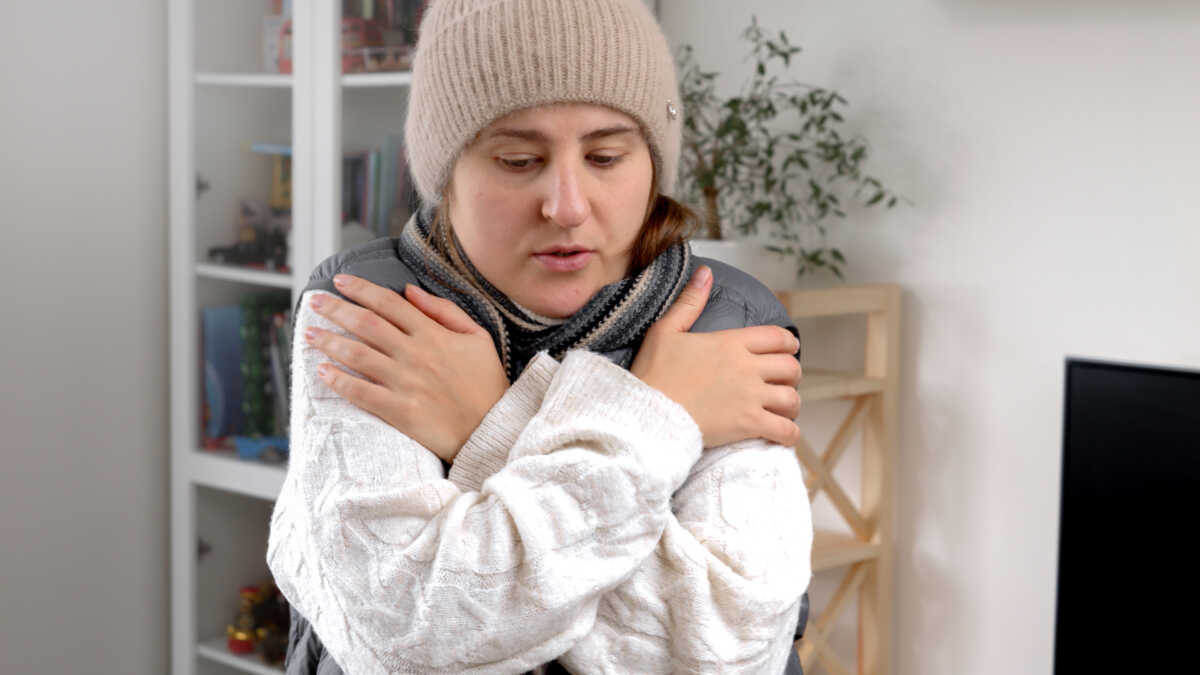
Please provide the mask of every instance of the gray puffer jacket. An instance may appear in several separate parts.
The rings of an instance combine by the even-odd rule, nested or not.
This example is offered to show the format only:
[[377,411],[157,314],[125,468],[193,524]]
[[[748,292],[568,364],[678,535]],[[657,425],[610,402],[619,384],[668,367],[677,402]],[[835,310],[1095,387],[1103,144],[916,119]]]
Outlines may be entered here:
[[[734,328],[772,324],[784,327],[799,337],[796,327],[772,292],[750,275],[722,262],[704,258],[697,258],[698,263],[709,266],[713,273],[713,283],[708,302],[700,316],[693,325],[691,332],[709,332]],[[417,276],[398,258],[395,239],[381,238],[343,251],[324,260],[312,274],[304,291],[323,290],[343,297],[332,282],[334,275],[344,273],[359,277],[401,293],[409,282],[421,286]],[[310,624],[299,612],[292,608],[285,668],[287,675],[343,675],[343,671],[326,650]],[[806,592],[802,598],[796,638],[801,636],[807,621],[808,597]],[[790,658],[784,675],[803,675],[795,650],[791,650]],[[548,669],[548,673],[565,673],[564,669],[552,662]],[[626,355],[619,352],[603,354],[613,360]],[[299,314],[298,304],[294,316]]]

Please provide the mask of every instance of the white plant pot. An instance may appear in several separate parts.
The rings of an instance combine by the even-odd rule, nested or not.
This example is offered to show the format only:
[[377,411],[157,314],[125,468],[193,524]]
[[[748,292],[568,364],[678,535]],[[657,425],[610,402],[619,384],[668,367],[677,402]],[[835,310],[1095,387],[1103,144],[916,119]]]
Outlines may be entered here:
[[783,257],[766,249],[762,243],[748,239],[722,240],[701,239],[696,238],[689,240],[694,255],[713,259],[733,266],[753,276],[773,291],[798,287],[795,258]]

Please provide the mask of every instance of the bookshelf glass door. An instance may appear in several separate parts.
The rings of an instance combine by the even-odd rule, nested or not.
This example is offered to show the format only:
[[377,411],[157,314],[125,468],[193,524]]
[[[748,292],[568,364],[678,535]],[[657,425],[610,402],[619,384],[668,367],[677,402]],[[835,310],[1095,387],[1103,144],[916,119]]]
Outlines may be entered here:
[[198,0],[195,4],[195,78],[199,84],[221,84],[231,86],[262,86],[289,87],[292,69],[292,0]]
[[199,424],[193,446],[207,457],[238,458],[280,466],[286,449],[286,383],[282,380],[290,353],[290,316],[293,261],[292,240],[292,86],[281,87],[261,76],[280,76],[271,60],[273,29],[288,23],[289,2],[209,0],[194,4],[197,76],[193,84],[195,197],[193,215],[195,297],[199,332],[197,373],[199,400],[195,414]]
[[202,278],[269,288],[290,288],[289,234],[291,230],[292,89],[290,40],[285,39],[291,25],[291,0],[206,0],[195,3],[194,155],[196,179],[195,234],[197,274]]
[[403,137],[411,63],[420,17],[429,0],[343,0],[341,35],[342,98],[341,223],[340,244],[343,249],[380,237],[398,236],[415,205],[414,191],[408,176]]
[[[188,45],[171,54],[172,101],[187,103],[172,109],[173,125],[185,130],[172,145],[172,182],[184,175],[186,186],[173,187],[173,195],[185,194],[187,207],[172,211],[173,349],[172,378],[173,419],[188,431],[172,435],[172,471],[183,478],[172,481],[173,650],[175,671],[190,673],[235,672],[282,673],[281,664],[268,664],[259,645],[254,656],[242,657],[232,651],[225,630],[238,617],[240,588],[270,581],[265,562],[267,519],[285,474],[288,445],[287,377],[291,352],[290,319],[295,269],[308,267],[305,249],[297,260],[293,246],[293,174],[296,76],[291,70],[291,0],[183,0],[170,4],[171,15],[186,20],[173,25],[172,38]],[[311,194],[311,188],[298,185],[300,197]],[[311,0],[298,0],[299,7],[310,8]]]

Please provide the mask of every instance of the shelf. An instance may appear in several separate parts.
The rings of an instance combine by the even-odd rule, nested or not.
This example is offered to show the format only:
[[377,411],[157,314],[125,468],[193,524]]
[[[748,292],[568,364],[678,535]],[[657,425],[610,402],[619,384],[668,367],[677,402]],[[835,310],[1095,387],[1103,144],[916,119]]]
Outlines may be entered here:
[[824,530],[815,530],[814,535],[812,557],[812,568],[814,572],[845,566],[857,562],[879,557],[880,549],[878,544],[862,541],[850,535]]
[[268,665],[262,655],[257,653],[246,655],[234,654],[227,649],[226,637],[218,637],[209,640],[205,640],[196,646],[196,651],[199,656],[212,660],[242,671],[259,675],[280,675],[284,673],[282,667]]
[[368,87],[405,87],[411,85],[412,75],[410,71],[401,71],[399,72],[367,73],[346,74],[342,76],[343,87],[359,88]]
[[224,265],[209,263],[196,263],[196,274],[202,277],[212,278],[278,288],[290,289],[292,285],[292,279],[290,273],[274,272],[230,265]]
[[836,371],[805,368],[798,389],[803,403],[852,397],[880,393],[884,390],[885,380],[881,378],[875,378]]
[[291,88],[294,78],[289,74],[251,73],[196,73],[194,82],[198,85],[267,88]]
[[[195,78],[196,85],[210,86],[265,88],[290,88],[293,84],[293,76],[289,74],[251,73],[196,73]],[[382,87],[405,87],[411,85],[412,75],[409,70],[399,72],[367,73],[346,74],[341,77],[343,86],[351,88]]]
[[189,461],[189,478],[194,483],[271,501],[276,499],[281,489],[286,473],[286,465],[272,465],[256,461],[239,459],[235,451],[229,450],[199,450],[191,454]]

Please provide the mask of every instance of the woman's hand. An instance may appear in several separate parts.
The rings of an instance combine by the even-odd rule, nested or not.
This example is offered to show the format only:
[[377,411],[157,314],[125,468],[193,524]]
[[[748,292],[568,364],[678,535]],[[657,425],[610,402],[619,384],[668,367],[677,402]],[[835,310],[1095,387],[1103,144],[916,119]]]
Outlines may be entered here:
[[489,333],[471,320],[458,306],[410,284],[402,295],[358,277],[338,274],[333,280],[341,293],[359,305],[326,295],[313,297],[312,308],[363,341],[358,341],[313,327],[306,337],[309,343],[336,361],[366,376],[366,381],[329,365],[320,366],[322,380],[342,398],[377,416],[449,463],[509,385]]
[[708,267],[700,267],[675,303],[660,320],[651,327],[631,367],[631,372],[684,407],[697,423],[703,435],[705,447],[713,447],[740,440],[759,437],[785,445],[794,445],[800,432],[794,421],[800,406],[800,398],[796,388],[801,376],[801,367],[794,356],[800,344],[790,332],[779,326],[759,326],[705,333],[687,333],[703,309],[711,291],[712,275]]

